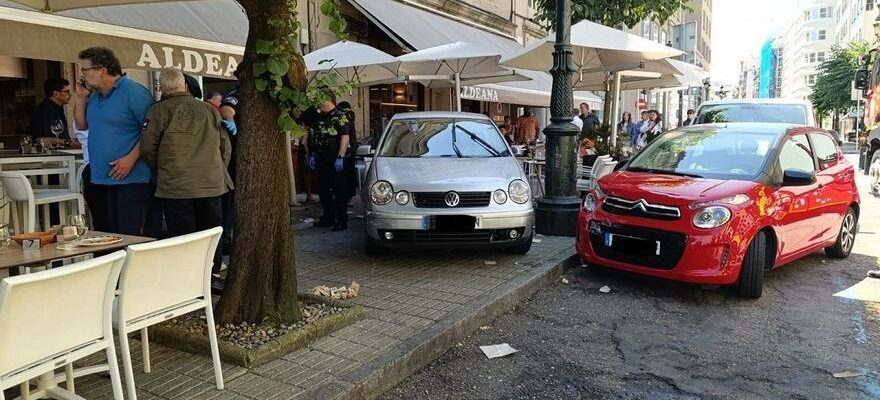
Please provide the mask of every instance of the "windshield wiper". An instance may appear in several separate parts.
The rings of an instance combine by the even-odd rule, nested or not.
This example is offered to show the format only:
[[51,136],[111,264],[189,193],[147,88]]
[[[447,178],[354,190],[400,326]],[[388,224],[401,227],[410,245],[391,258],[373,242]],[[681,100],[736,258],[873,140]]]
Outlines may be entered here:
[[677,176],[681,176],[697,178],[702,178],[704,177],[699,175],[693,174],[680,172],[672,170],[657,169],[640,167],[630,167],[625,170],[631,171],[653,173],[660,174],[664,174]]
[[500,157],[501,153],[490,144],[480,137],[467,129],[462,127],[457,128],[461,130],[468,135],[471,139],[479,144],[490,153],[493,157]]
[[457,146],[456,141],[456,135],[457,137],[455,130],[457,125],[453,123],[452,126],[452,147],[458,158],[462,158],[464,157],[461,152]]

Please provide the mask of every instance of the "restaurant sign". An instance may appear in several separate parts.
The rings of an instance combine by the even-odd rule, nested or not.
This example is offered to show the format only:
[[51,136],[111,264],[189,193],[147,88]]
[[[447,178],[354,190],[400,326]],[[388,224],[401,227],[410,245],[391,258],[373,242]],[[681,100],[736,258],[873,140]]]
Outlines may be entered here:
[[158,52],[151,44],[143,43],[139,58],[135,66],[150,69],[159,69],[169,67],[178,68],[185,72],[199,75],[231,78],[240,62],[234,55],[213,53],[158,45]]
[[487,101],[498,102],[499,100],[498,91],[495,89],[489,89],[480,87],[472,86],[462,86],[461,89],[460,96],[462,99],[466,99],[482,101]]

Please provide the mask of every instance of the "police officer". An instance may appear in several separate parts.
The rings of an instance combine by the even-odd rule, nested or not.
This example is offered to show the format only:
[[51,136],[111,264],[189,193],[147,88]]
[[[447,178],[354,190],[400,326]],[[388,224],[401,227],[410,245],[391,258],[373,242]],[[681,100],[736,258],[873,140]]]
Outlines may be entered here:
[[[234,183],[236,179],[237,132],[237,128],[240,118],[238,88],[227,94],[221,102],[219,112],[224,121],[228,121],[225,126],[229,135],[232,151],[231,158],[227,170]],[[234,221],[234,190],[230,190],[222,196],[221,200],[222,206],[222,216],[224,232],[221,241],[222,254],[231,255]]]
[[324,94],[328,99],[316,109],[312,108],[303,113],[303,119],[304,123],[311,128],[309,139],[309,147],[312,151],[309,161],[309,168],[317,171],[319,190],[319,195],[323,210],[323,215],[313,226],[320,227],[333,227],[333,231],[347,230],[348,174],[347,170],[353,167],[350,161],[350,136],[353,130],[353,124],[342,110],[337,108],[335,95],[331,92]]

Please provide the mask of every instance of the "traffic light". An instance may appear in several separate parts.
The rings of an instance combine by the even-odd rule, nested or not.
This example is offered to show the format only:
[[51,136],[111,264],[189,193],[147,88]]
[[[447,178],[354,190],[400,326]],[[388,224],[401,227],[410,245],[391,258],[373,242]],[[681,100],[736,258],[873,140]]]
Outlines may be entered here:
[[868,70],[859,70],[855,72],[854,81],[854,85],[855,89],[861,90],[865,90],[869,88]]

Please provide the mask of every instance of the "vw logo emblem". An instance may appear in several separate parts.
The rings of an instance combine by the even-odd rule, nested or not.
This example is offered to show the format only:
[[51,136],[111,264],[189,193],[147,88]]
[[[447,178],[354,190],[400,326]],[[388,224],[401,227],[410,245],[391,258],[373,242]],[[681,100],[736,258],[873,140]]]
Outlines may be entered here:
[[459,204],[460,200],[459,196],[456,192],[452,191],[451,191],[447,193],[446,194],[444,198],[445,204],[450,207],[455,207]]

